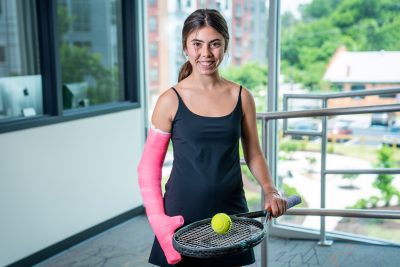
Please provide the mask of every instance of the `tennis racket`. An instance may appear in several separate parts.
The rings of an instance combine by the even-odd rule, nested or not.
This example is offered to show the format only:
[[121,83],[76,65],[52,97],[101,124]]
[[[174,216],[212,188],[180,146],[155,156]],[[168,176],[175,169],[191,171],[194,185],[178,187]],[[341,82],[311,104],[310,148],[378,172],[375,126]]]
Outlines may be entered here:
[[[266,210],[230,215],[232,222],[231,229],[225,234],[217,234],[211,227],[211,218],[198,221],[183,227],[176,232],[173,237],[173,247],[181,254],[187,256],[199,258],[205,258],[216,257],[239,253],[258,245],[262,241],[266,235],[267,222],[270,215],[270,211]],[[287,206],[290,208],[302,202],[300,196],[292,196],[287,199]],[[265,217],[265,222],[263,223],[253,218]]]

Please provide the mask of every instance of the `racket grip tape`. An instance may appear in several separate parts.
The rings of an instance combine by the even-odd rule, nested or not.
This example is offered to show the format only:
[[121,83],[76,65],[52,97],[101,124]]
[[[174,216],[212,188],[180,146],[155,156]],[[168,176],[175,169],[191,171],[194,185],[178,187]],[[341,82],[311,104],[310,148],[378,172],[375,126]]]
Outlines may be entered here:
[[300,196],[294,195],[295,196],[290,196],[287,200],[287,207],[288,209],[296,205],[301,203],[301,199]]
[[[242,213],[234,215],[234,216],[238,217],[255,218],[264,217],[267,215],[268,211],[269,210],[261,210],[263,211],[259,211],[244,213]],[[301,199],[299,196],[295,195],[294,195],[287,198],[287,207],[288,209],[296,205],[301,203]]]

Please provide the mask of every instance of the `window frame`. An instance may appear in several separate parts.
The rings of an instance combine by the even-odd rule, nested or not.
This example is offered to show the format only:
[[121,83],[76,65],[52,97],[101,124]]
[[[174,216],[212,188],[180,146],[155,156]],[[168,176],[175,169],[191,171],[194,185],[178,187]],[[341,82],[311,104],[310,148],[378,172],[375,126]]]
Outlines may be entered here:
[[[20,130],[43,126],[90,117],[103,115],[142,107],[140,90],[141,86],[141,82],[139,74],[140,68],[140,49],[143,38],[139,29],[138,31],[140,14],[140,3],[137,1],[121,0],[122,40],[120,45],[123,55],[121,65],[121,85],[124,90],[125,96],[123,101],[118,102],[101,104],[87,107],[69,110],[64,110],[62,100],[62,85],[57,23],[57,0],[35,0],[33,4],[36,6],[37,16],[40,69],[42,78],[43,104],[43,115],[32,117],[17,117],[4,119],[0,120],[0,134]],[[131,75],[125,75],[126,72]]]

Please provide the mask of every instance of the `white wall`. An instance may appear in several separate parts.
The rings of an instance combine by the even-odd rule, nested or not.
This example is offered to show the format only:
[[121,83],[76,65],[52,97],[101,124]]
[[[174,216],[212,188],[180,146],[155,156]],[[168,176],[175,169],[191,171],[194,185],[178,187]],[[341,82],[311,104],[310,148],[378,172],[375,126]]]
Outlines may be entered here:
[[137,181],[136,169],[144,141],[144,109],[131,110],[41,127],[0,134],[0,266],[12,263],[84,230],[136,207],[142,204]]

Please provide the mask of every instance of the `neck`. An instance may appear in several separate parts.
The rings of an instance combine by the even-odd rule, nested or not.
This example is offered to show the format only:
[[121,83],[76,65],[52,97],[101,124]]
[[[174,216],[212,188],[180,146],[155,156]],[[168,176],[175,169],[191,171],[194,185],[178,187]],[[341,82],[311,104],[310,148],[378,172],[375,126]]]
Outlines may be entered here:
[[190,74],[189,79],[191,79],[192,83],[198,85],[195,87],[198,87],[200,89],[207,90],[215,88],[215,86],[223,81],[223,78],[220,76],[218,71],[217,70],[214,74],[210,75],[202,75],[196,72],[192,72],[192,74]]

